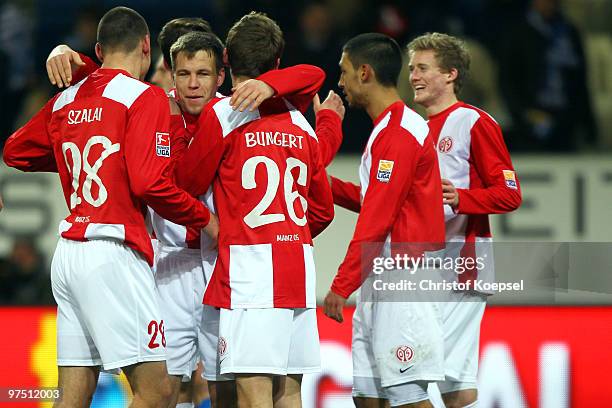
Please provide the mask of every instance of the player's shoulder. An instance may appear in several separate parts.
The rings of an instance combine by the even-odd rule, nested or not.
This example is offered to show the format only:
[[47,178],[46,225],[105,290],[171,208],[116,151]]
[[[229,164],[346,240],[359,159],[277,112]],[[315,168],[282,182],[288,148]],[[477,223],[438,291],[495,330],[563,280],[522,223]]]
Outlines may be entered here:
[[[429,133],[429,128],[425,119],[416,112],[404,104],[398,104],[389,113],[388,122],[381,131],[388,134],[392,133],[394,135],[393,140],[398,143],[404,143],[407,137],[408,141],[416,140],[422,147]],[[384,124],[385,118],[379,124]]]
[[75,101],[76,97],[79,92],[81,88],[88,78],[88,76],[77,83],[70,86],[61,92],[55,95],[49,102],[52,112],[58,111]]
[[132,108],[134,104],[138,101],[142,104],[146,104],[155,99],[166,101],[167,97],[163,89],[151,84],[141,81],[123,73],[118,73],[105,85],[102,96],[106,98],[114,101],[123,105],[128,109]]
[[214,109],[216,114],[223,114],[223,113],[227,114],[232,109],[229,103],[231,98],[217,93],[209,102],[205,105],[204,110],[209,111]]
[[452,115],[457,120],[466,121],[470,122],[471,126],[477,123],[482,123],[494,126],[499,127],[498,122],[488,113],[482,109],[472,105],[462,102],[460,102],[455,110],[449,114],[449,119]]
[[231,97],[225,96],[219,97],[215,96],[205,107],[203,113],[206,113],[204,120],[211,120],[214,118],[218,121],[222,129],[223,137],[225,137],[236,129],[255,120],[260,119],[260,115],[258,110],[251,111],[247,110],[241,112],[238,110],[234,110],[230,104]]

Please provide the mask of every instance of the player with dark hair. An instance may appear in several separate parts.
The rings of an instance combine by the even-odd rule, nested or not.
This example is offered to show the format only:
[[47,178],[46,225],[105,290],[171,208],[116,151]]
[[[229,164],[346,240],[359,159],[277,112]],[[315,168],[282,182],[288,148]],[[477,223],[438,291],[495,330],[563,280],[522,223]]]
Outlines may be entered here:
[[[205,115],[200,116],[198,131],[176,170],[177,182],[194,195],[202,194],[212,185],[217,211],[224,225],[214,272],[205,293],[204,304],[220,308],[218,359],[220,374],[235,374],[239,406],[272,407],[273,402],[278,406],[301,406],[300,386],[302,374],[319,370],[319,349],[316,320],[312,239],[328,225],[334,215],[330,188],[319,156],[317,136],[301,113],[308,105],[324,80],[324,73],[317,69],[318,83],[303,89],[300,95],[290,100],[276,97],[261,103],[259,97],[252,100],[259,106],[235,111],[231,105],[243,105],[232,98],[220,98],[212,101]],[[282,32],[276,23],[262,13],[252,13],[243,17],[231,28],[227,38],[226,51],[236,92],[252,83],[257,76],[264,81],[276,72],[283,49]],[[279,81],[273,85],[277,95],[291,83]],[[257,56],[252,62],[253,50],[257,50]]]
[[58,304],[58,350],[59,386],[63,391],[62,399],[55,402],[58,407],[88,406],[95,391],[99,370],[124,369],[134,394],[133,407],[160,407],[169,404],[171,389],[166,369],[164,325],[159,308],[153,275],[149,265],[153,264],[153,251],[144,220],[146,205],[173,222],[192,225],[216,236],[218,225],[204,205],[174,185],[170,176],[170,115],[167,96],[160,89],[141,82],[150,66],[151,50],[148,27],[143,18],[131,8],[116,7],[105,14],[99,22],[96,54],[103,63],[101,68],[51,99],[36,116],[9,138],[4,150],[4,160],[10,166],[26,171],[55,171],[59,173],[70,214],[60,225],[61,236],[52,263],[52,281],[54,296]]
[[182,17],[171,20],[164,25],[159,34],[157,40],[159,47],[162,52],[163,58],[168,68],[172,67],[171,60],[171,48],[181,36],[192,32],[209,33],[214,34],[209,22],[201,18],[193,17]]
[[158,45],[162,53],[155,65],[154,71],[151,77],[151,82],[159,85],[167,91],[173,88],[173,79],[171,69],[171,63],[170,48],[178,39],[185,34],[192,32],[209,33],[213,33],[212,29],[208,21],[201,18],[193,17],[181,17],[169,21],[163,26],[157,38]]
[[[373,120],[374,128],[367,143],[360,166],[360,186],[331,177],[335,203],[359,213],[356,227],[345,258],[325,299],[325,314],[339,322],[343,321],[343,308],[348,297],[360,287],[369,274],[374,257],[402,255],[421,258],[429,251],[442,249],[444,240],[444,221],[441,196],[440,175],[436,155],[426,122],[420,116],[405,105],[398,94],[397,81],[402,65],[402,51],[393,39],[382,34],[370,33],[356,36],[345,44],[340,62],[341,74],[339,84],[350,106],[364,109]],[[387,399],[392,407],[431,407],[427,392],[427,382],[444,379],[441,325],[435,304],[411,296],[404,301],[380,302],[359,298],[353,320],[352,354],[353,358],[353,397],[357,408],[383,406]],[[387,273],[401,273],[395,270]]]
[[[95,62],[85,55],[73,50],[68,46],[64,44],[60,44],[52,50],[48,57],[46,67],[50,82],[60,88],[71,85],[73,78],[76,83],[99,67]],[[183,17],[171,20],[163,26],[158,36],[157,41],[161,51],[162,61],[156,62],[156,71],[153,75],[154,78],[159,75],[160,79],[151,81],[157,84],[158,81],[165,83],[173,78],[169,77],[171,70],[171,63],[170,48],[182,35],[192,32],[213,33],[210,24],[204,19],[192,17]],[[157,68],[160,64],[166,74],[157,71]]]
[[[463,42],[455,37],[439,33],[428,33],[414,39],[408,44],[410,79],[415,96],[415,102],[425,107],[429,121],[430,134],[436,144],[441,174],[446,224],[446,239],[451,250],[458,255],[475,259],[476,255],[485,261],[485,268],[472,270],[451,278],[464,282],[476,279],[494,281],[492,238],[487,214],[506,213],[517,209],[521,202],[521,191],[500,127],[488,113],[456,99],[469,72],[470,55]],[[477,376],[480,325],[485,307],[487,294],[475,291],[449,292],[447,301],[441,303],[443,318],[446,380],[438,384],[445,404],[450,408],[477,407]]]

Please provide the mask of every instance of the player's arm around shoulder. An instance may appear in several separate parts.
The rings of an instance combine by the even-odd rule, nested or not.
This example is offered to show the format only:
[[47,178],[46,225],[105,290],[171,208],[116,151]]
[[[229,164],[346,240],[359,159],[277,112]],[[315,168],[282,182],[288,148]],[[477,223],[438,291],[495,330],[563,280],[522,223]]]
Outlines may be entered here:
[[99,68],[97,64],[87,56],[72,49],[68,45],[60,44],[53,49],[47,57],[46,68],[49,80],[52,85],[56,85],[59,88],[70,86],[73,81],[78,82]]
[[54,104],[59,94],[46,103],[40,111],[23,126],[10,136],[6,142],[3,149],[3,160],[9,166],[25,172],[57,172],[57,165],[55,159],[53,148],[48,128]]

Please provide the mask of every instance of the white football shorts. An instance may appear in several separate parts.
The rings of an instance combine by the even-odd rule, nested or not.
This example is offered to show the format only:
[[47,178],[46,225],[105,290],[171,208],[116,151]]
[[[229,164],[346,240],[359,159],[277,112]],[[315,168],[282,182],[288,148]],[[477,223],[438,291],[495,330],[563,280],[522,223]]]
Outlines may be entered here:
[[81,242],[60,238],[53,257],[51,268],[51,278],[53,293],[58,306],[57,313],[57,366],[99,366],[108,371],[146,361],[162,361],[166,359],[164,325],[160,312],[152,270],[140,254],[118,241],[96,240]]
[[200,249],[195,249],[164,246],[160,244],[156,252],[156,265],[155,280],[159,296],[161,313],[164,321],[167,344],[167,368],[170,375],[182,376],[183,381],[189,381],[199,359],[198,342],[203,306],[202,302],[205,286]]
[[219,336],[217,351],[220,374],[253,373],[280,375],[314,373],[320,371],[320,349],[316,313],[316,309],[249,308],[249,309],[220,309]]
[[220,309],[207,305],[203,305],[203,313],[199,339],[200,357],[204,364],[203,377],[208,381],[229,381],[234,380],[234,374],[226,374],[222,375],[220,371],[219,347],[219,331]]
[[[402,384],[415,384],[416,395],[426,396],[427,382],[444,380],[444,350],[441,313],[437,302],[364,302],[358,301],[353,319],[352,356],[353,360],[353,396],[389,399],[392,406],[401,404],[394,404],[394,395]],[[422,399],[416,399],[408,402],[415,402]]]
[[475,292],[450,292],[448,300],[440,303],[443,321],[445,357],[445,370],[446,380],[438,384],[441,393],[456,391],[463,389],[477,389],[477,380],[479,349],[480,327],[486,304],[486,296]]

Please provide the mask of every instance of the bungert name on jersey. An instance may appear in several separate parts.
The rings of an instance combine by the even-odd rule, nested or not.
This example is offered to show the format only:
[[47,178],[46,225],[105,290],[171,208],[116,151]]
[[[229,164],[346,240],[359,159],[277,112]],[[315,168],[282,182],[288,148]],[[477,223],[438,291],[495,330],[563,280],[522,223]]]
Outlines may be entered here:
[[68,117],[67,124],[72,125],[77,125],[83,123],[91,123],[95,121],[101,121],[102,115],[102,108],[98,107],[98,108],[85,109],[79,110],[70,110],[68,113]]
[[250,148],[258,145],[261,146],[265,146],[274,145],[283,147],[296,148],[302,149],[303,136],[275,131],[268,132],[266,131],[258,132],[248,132],[244,134],[245,137],[246,147]]

